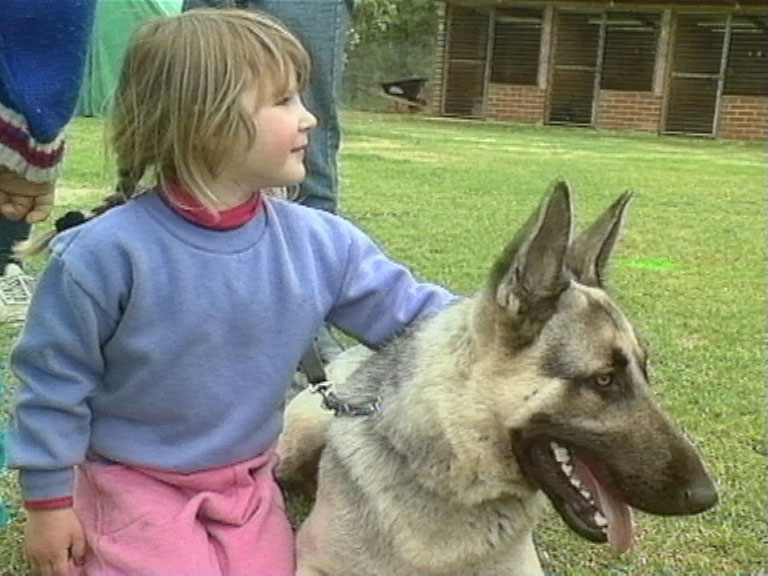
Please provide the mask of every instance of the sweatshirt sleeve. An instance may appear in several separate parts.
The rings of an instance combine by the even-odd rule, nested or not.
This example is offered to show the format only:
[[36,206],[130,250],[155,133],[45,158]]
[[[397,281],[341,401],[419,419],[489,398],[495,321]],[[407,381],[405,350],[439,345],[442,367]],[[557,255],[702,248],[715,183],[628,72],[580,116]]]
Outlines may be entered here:
[[33,2],[18,0],[0,0],[0,164],[23,175],[28,180],[40,182],[54,179],[58,174],[63,152],[62,131],[74,112],[82,82],[88,47],[93,25],[96,0],[37,0]]
[[328,317],[328,321],[356,337],[368,346],[376,348],[388,341],[417,319],[432,315],[458,298],[446,289],[435,284],[418,281],[406,267],[389,259],[363,232],[350,225],[350,235],[345,277],[334,307]]
[[23,500],[47,500],[71,496],[73,488],[74,466],[84,460],[90,437],[91,415],[87,398],[100,381],[104,368],[100,345],[114,332],[117,321],[103,310],[66,268],[62,259],[54,255],[38,283],[23,330],[11,354],[11,369],[20,382],[7,440],[8,466],[19,469]]

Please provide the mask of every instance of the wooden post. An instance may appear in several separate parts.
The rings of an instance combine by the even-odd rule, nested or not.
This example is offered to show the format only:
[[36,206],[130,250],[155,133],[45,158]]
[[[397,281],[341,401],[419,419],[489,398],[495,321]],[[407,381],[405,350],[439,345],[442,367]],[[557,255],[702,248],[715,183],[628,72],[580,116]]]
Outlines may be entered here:
[[661,20],[654,69],[653,84],[652,88],[654,96],[662,96],[665,90],[670,51],[671,34],[672,14],[672,10],[668,8],[663,11]]
[[671,8],[664,11],[664,20],[669,14],[668,39],[665,57],[663,65],[664,71],[660,81],[663,83],[662,94],[660,128],[659,134],[667,132],[667,126],[668,110],[670,103],[670,93],[673,80],[673,67],[674,53],[677,41],[677,24],[676,19],[671,13]]
[[602,69],[607,28],[607,12],[603,11],[601,17],[601,21],[600,25],[594,77],[591,122],[592,127],[597,127],[601,87]]
[[721,58],[715,104],[715,108],[713,116],[712,135],[716,137],[718,134],[718,128],[722,103],[722,99],[724,88],[725,78],[728,60],[732,27],[732,13],[727,14],[725,29],[721,54]]
[[542,26],[537,81],[538,88],[544,90],[548,89],[551,60],[553,33],[554,9],[553,5],[547,5],[544,9],[542,16]]
[[489,89],[491,74],[491,70],[493,55],[496,15],[496,7],[494,6],[489,10],[488,35],[486,45],[485,64],[483,80],[482,105],[482,110],[481,115],[484,119],[488,117],[488,105]]
[[447,86],[449,71],[449,60],[452,24],[452,15],[453,11],[451,6],[447,1],[442,3],[445,7],[444,18],[445,23],[443,51],[442,58],[442,76],[440,90],[439,113],[441,116],[445,116],[445,104],[447,92]]
[[432,65],[435,72],[435,76],[433,84],[434,88],[431,92],[429,104],[432,112],[443,116],[444,106],[445,82],[447,63],[447,11],[446,2],[440,0],[436,5],[438,16],[438,28],[436,33],[435,42],[436,47]]

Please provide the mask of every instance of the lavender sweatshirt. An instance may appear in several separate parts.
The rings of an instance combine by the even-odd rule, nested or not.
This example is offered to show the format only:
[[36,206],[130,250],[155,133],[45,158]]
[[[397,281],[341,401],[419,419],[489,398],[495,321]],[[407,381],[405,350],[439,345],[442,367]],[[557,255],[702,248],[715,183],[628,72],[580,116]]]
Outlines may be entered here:
[[281,431],[284,397],[299,359],[324,320],[376,347],[420,316],[437,312],[454,298],[446,289],[416,281],[407,269],[387,258],[366,235],[342,218],[276,199],[267,199],[258,215],[240,227],[226,231],[203,228],[183,218],[154,193],[149,193],[55,238],[49,263],[38,284],[25,325],[12,354],[11,366],[21,383],[8,437],[8,465],[21,470],[22,496],[29,501],[72,495],[73,467],[84,460],[89,451],[109,460],[178,471],[191,471],[237,463],[269,449]]

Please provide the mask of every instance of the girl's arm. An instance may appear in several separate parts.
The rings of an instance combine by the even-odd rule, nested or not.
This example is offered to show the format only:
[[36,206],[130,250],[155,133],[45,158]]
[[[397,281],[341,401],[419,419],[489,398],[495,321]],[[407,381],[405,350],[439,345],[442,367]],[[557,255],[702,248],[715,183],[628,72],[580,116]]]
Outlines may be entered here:
[[351,240],[347,258],[346,275],[336,304],[326,320],[352,334],[368,346],[376,348],[392,338],[417,319],[432,315],[457,299],[456,295],[436,284],[418,281],[407,268],[384,255],[371,239],[358,229],[350,226]]
[[91,414],[88,399],[103,379],[104,363],[101,346],[115,331],[119,319],[112,317],[94,297],[84,289],[82,279],[76,279],[64,261],[55,251],[58,247],[54,245],[54,252],[38,283],[24,326],[11,355],[11,369],[20,381],[7,439],[8,467],[19,469],[22,497],[29,506],[40,508],[48,504],[59,507],[71,504],[74,480],[74,466],[84,461],[90,438]]

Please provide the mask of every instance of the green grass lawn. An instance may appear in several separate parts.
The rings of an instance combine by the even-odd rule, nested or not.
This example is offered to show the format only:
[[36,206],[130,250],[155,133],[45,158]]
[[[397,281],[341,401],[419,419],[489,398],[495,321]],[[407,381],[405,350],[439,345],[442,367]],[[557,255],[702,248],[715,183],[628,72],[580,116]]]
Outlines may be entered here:
[[[716,509],[694,518],[660,518],[636,514],[638,542],[632,552],[620,558],[571,534],[558,517],[547,518],[536,535],[543,562],[550,573],[605,575],[756,574],[764,571],[765,500],[764,295],[766,157],[764,144],[570,129],[427,119],[405,116],[347,113],[344,120],[341,211],[376,238],[390,255],[410,265],[419,275],[465,293],[479,288],[495,257],[557,176],[573,184],[579,222],[588,222],[626,188],[637,191],[612,269],[612,289],[638,328],[651,343],[653,382],[658,398],[699,446],[720,488],[721,502]],[[80,119],[72,126],[66,175],[61,181],[57,212],[94,204],[109,188],[110,168],[102,152],[104,130],[99,120]],[[24,514],[17,512],[6,530],[0,533],[0,576],[24,574],[18,549]],[[0,496],[18,506],[12,474],[0,472]],[[16,331],[0,325],[0,345],[5,359]]]

